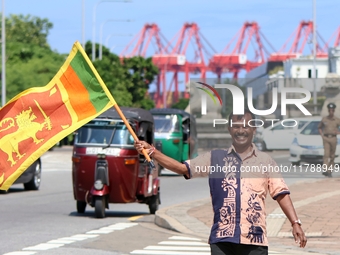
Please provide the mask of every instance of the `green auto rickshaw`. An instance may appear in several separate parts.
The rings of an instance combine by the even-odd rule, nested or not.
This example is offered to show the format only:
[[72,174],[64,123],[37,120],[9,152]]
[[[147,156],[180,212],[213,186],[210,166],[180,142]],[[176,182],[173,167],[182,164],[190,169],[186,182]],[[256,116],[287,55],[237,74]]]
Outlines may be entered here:
[[176,160],[181,162],[190,158],[193,158],[197,156],[198,141],[197,137],[195,117],[188,113],[180,109],[164,108],[162,109],[154,109],[150,110],[150,111],[154,118],[155,132],[155,146],[160,150],[166,155]]

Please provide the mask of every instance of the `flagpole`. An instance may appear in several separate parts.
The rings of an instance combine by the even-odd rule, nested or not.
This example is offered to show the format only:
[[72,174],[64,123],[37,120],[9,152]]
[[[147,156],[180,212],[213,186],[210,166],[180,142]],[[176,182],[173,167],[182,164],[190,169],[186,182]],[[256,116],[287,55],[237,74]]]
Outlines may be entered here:
[[[137,141],[139,140],[137,136],[127,120],[125,116],[121,110],[117,103],[114,106],[115,109],[123,121],[131,135],[132,135],[135,141]],[[155,166],[149,155],[147,153],[146,149],[143,149],[142,152],[148,162],[152,168],[155,168]]]
[[1,37],[2,49],[2,73],[1,77],[2,81],[2,105],[3,107],[6,103],[6,62],[5,60],[6,50],[5,44],[6,40],[5,35],[6,37],[5,28],[5,0],[2,0],[2,33]]

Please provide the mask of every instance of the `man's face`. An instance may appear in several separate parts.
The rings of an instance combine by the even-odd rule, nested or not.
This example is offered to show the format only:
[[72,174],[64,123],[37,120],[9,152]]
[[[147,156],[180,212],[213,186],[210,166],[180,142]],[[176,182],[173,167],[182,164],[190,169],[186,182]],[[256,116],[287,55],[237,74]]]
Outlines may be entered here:
[[[247,147],[251,145],[254,136],[256,131],[256,127],[251,127],[248,125],[248,121],[252,120],[251,114],[247,113],[243,116],[237,115],[232,116],[232,126],[230,126],[231,124],[230,122],[229,125],[228,129],[233,141],[233,145],[236,147]],[[250,122],[251,125],[254,125],[254,123]]]
[[335,109],[333,108],[329,108],[328,110],[330,117],[333,117],[334,115]]

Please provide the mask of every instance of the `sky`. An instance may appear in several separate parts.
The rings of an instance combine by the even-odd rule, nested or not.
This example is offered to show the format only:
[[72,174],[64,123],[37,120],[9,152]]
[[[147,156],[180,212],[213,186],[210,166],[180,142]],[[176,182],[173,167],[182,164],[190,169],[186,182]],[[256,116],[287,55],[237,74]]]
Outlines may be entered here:
[[[124,49],[147,23],[156,23],[164,36],[169,42],[179,32],[185,22],[196,23],[202,33],[214,50],[204,43],[210,54],[219,53],[224,49],[240,29],[245,22],[257,22],[261,32],[270,43],[275,50],[279,50],[298,27],[299,23],[303,20],[313,20],[313,0],[287,0],[283,1],[263,0],[195,0],[133,0],[129,2],[102,0],[2,0],[5,4],[5,15],[15,14],[29,15],[47,19],[54,24],[48,37],[48,41],[52,49],[60,53],[69,53],[74,42],[78,40],[83,44],[83,31],[85,31],[85,41],[93,40],[93,28],[95,28],[95,42],[100,43],[100,31],[102,31],[102,43],[114,53],[120,54]],[[316,0],[316,16],[317,30],[324,40],[328,41],[340,25],[340,0]],[[264,45],[269,51],[273,51],[269,45],[263,40]],[[151,46],[146,55],[150,55],[155,51]],[[253,48],[249,46],[249,55],[253,54]],[[312,46],[308,44],[306,48],[307,53]],[[189,45],[188,56],[191,50]],[[131,52],[131,46],[127,52]]]

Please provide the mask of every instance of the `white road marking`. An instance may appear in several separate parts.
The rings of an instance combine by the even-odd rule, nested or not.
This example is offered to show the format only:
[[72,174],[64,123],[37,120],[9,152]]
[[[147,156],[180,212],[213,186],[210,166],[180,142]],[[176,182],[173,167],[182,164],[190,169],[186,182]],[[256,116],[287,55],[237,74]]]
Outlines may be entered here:
[[98,237],[98,235],[94,235],[80,234],[76,234],[78,235],[74,235],[68,238],[72,239],[70,240],[75,240],[79,241],[86,240],[86,239]]
[[152,246],[148,246],[143,249],[145,250],[163,250],[172,251],[176,250],[181,251],[210,251],[210,247],[201,247],[183,246]]
[[88,234],[108,234],[113,232],[115,230],[110,229],[106,229],[102,228],[103,229],[94,230],[86,232]]
[[46,243],[42,243],[37,245],[24,248],[22,249],[25,250],[31,250],[36,251],[47,250],[62,247],[60,246],[64,246],[64,244],[52,244]]
[[108,226],[107,228],[113,229],[115,230],[119,230],[127,228],[138,225],[138,223],[128,222],[130,223],[119,223],[112,225]]
[[190,241],[188,240],[195,241],[201,241],[201,239],[189,237],[181,236],[173,236],[167,239],[172,240],[185,240]]
[[142,250],[135,250],[129,253],[132,254],[136,254],[144,255],[142,254],[155,255],[210,255],[210,248],[207,243],[201,242],[202,240],[198,238],[189,237],[185,236],[172,236],[167,239],[171,241],[162,241],[157,244],[159,245],[153,245],[147,246]]
[[86,234],[79,234],[68,237],[64,237],[56,239],[51,240],[45,243],[43,243],[33,246],[27,247],[22,249],[22,251],[15,251],[8,253],[2,255],[31,255],[36,254],[36,251],[39,251],[52,249],[61,247],[65,245],[73,243],[78,241],[82,241],[87,239],[94,238],[100,236],[92,233],[96,233],[101,232],[101,234],[103,234],[110,233],[114,231],[121,230],[138,225],[138,223],[118,223],[105,227],[101,228],[97,230],[88,231]]
[[85,233],[89,234],[107,234],[113,232],[115,230],[122,230],[139,224],[137,223],[116,223],[118,224],[111,225],[107,227],[104,227],[96,230],[92,230]]
[[68,238],[60,238],[58,239],[53,240],[46,242],[48,243],[52,243],[56,244],[54,243],[64,244],[68,244],[76,242],[78,240],[71,240]]
[[112,225],[109,226],[121,226],[130,227],[138,225],[138,223],[130,222],[123,222],[119,223]]
[[210,246],[207,243],[194,241],[190,242],[191,241],[163,241],[158,243],[160,245],[172,245],[187,246],[187,245],[190,246]]
[[28,251],[14,251],[16,252],[12,252],[3,254],[4,255],[31,255],[36,254],[36,252]]
[[209,252],[199,252],[197,251],[193,252],[177,251],[179,252],[173,251],[160,251],[142,250],[136,250],[130,253],[131,254],[137,254],[144,255],[142,254],[153,255],[211,255],[211,253]]

